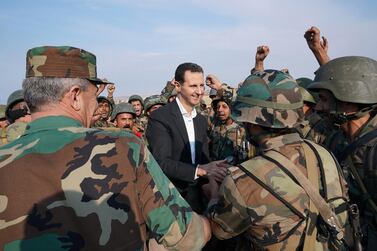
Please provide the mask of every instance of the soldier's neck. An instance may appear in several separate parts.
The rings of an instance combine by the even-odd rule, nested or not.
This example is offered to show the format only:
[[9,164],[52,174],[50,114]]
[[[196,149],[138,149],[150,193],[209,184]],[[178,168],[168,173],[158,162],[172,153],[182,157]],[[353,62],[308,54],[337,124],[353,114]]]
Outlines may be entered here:
[[361,130],[364,126],[369,120],[370,119],[370,115],[368,114],[358,119],[357,119],[349,121],[341,126],[342,129],[349,139],[352,141],[360,134]]

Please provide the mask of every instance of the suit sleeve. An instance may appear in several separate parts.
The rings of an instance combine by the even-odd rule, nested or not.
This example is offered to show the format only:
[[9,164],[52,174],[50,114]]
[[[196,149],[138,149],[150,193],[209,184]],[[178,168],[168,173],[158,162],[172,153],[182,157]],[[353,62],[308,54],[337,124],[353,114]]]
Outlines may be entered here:
[[201,250],[205,243],[204,236],[204,226],[201,217],[193,212],[189,205],[181,196],[175,187],[163,173],[155,160],[148,150],[149,149],[143,148],[140,157],[144,161],[136,168],[137,186],[137,192],[139,196],[143,217],[147,224],[151,234],[158,242],[163,244],[169,250]]
[[149,121],[146,133],[147,140],[152,154],[159,164],[164,173],[170,178],[181,180],[188,182],[194,182],[194,179],[196,167],[194,165],[175,160],[174,160],[172,155],[174,146],[172,141],[171,132],[170,133],[171,127],[167,127],[167,122],[152,115]]

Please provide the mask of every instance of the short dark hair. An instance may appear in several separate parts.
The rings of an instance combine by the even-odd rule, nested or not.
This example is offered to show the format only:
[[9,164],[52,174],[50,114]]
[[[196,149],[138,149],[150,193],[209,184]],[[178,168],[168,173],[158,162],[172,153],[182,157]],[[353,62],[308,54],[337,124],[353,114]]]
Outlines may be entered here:
[[194,63],[181,63],[177,68],[175,72],[175,81],[179,82],[182,85],[184,82],[184,75],[186,71],[203,73],[203,71],[202,67]]

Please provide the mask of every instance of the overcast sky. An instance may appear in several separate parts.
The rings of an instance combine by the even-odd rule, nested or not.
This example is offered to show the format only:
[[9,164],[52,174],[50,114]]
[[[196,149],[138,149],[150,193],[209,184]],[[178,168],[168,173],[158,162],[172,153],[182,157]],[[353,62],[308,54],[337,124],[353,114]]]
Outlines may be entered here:
[[206,74],[212,73],[216,75],[224,82],[234,85],[246,78],[254,61],[255,50],[258,45],[264,44],[270,46],[270,53],[265,62],[266,68],[288,68],[294,77],[306,77],[313,78],[313,73],[318,67],[317,63],[309,50],[303,37],[305,30],[314,25],[320,28],[322,33],[329,41],[329,53],[332,58],[349,55],[360,55],[377,59],[377,1],[325,0],[296,1],[266,0],[262,1],[246,0],[170,0],[47,0],[43,1],[37,0],[1,0],[0,5],[0,66],[2,77],[0,103],[5,103],[8,96],[13,90],[21,88],[22,81],[25,75],[25,55],[29,48],[45,45],[68,45],[88,50],[97,56],[98,75],[116,83],[116,96],[128,96],[132,94],[152,95],[160,93],[167,80],[171,79],[178,64],[185,62],[195,62],[202,66]]

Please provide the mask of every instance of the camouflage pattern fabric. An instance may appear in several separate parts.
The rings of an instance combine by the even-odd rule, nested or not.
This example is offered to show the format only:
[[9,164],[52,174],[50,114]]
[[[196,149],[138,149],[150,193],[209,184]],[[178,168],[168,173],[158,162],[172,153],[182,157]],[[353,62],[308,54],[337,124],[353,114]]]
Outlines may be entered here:
[[298,126],[303,120],[303,102],[301,94],[295,81],[291,76],[280,71],[272,70],[266,70],[249,76],[238,90],[236,98],[232,106],[232,118],[238,122],[247,122],[270,128],[290,128]]
[[43,46],[41,47],[36,47],[29,50],[28,49],[26,61],[26,78],[31,77],[49,77],[72,78],[84,78],[99,83],[103,83],[103,80],[97,78],[96,59],[95,55],[82,49],[68,46]]
[[201,220],[192,210],[173,185],[163,173],[155,160],[145,146],[132,134],[125,132],[110,132],[87,128],[83,128],[79,122],[70,118],[61,116],[51,116],[38,119],[30,123],[24,135],[18,139],[0,148],[0,249],[5,251],[14,250],[146,250],[145,242],[147,238],[146,229],[148,227],[150,235],[173,250],[200,250],[204,244]]
[[142,114],[141,116],[137,117],[136,116],[135,125],[136,127],[138,132],[142,133],[142,135],[145,131],[147,126],[148,121],[148,117],[146,117],[146,116]]
[[[376,161],[374,160],[370,160],[366,158],[368,151],[374,149],[367,149],[375,145],[377,139],[373,139],[368,145],[362,145],[358,148],[350,155],[350,159],[358,172],[368,190],[375,202],[377,202],[376,185],[377,176],[374,170],[368,170],[368,161]],[[366,202],[363,200],[364,196],[353,179],[349,179],[350,187],[350,193],[351,199],[359,205],[362,210],[366,209],[365,206]],[[356,140],[369,132],[377,129],[377,115],[376,117],[371,118],[369,122],[364,126],[354,140]],[[343,162],[345,163],[341,163],[346,173],[348,173],[348,162]]]
[[167,101],[165,97],[161,95],[153,95],[146,98],[145,97],[144,104],[144,111],[145,115],[147,115],[147,111],[153,106],[158,104],[165,105],[167,104]]
[[217,160],[221,160],[231,156],[239,163],[254,156],[255,154],[255,148],[247,141],[244,127],[233,121],[231,125],[226,125],[219,122],[210,130],[209,139],[209,148],[210,156],[212,161]]
[[7,127],[6,137],[8,142],[11,142],[17,139],[22,135],[23,135],[27,127],[28,123],[24,122],[15,122]]
[[[220,188],[220,201],[211,201],[208,214],[212,222],[212,231],[219,239],[227,239],[244,233],[249,236],[255,246],[263,250],[275,251],[280,250],[299,250],[303,243],[309,207],[309,198],[303,189],[276,163],[261,156],[257,156],[242,164],[254,177],[249,176],[238,167],[230,168],[231,174],[225,178]],[[307,176],[307,164],[302,145],[304,140],[296,133],[270,138],[260,148],[261,152],[277,151],[288,158]],[[330,154],[323,148],[317,145],[322,162],[326,164],[325,171],[326,189],[320,189],[329,200],[338,196],[346,196],[345,182],[337,170],[336,164]],[[316,243],[314,250],[328,250],[327,241]],[[346,212],[338,219],[346,226],[347,217]],[[341,205],[345,200],[335,200],[334,207]]]
[[95,122],[92,126],[92,127],[97,128],[111,128],[115,127],[112,123],[107,120],[109,119],[105,119],[101,118]]

